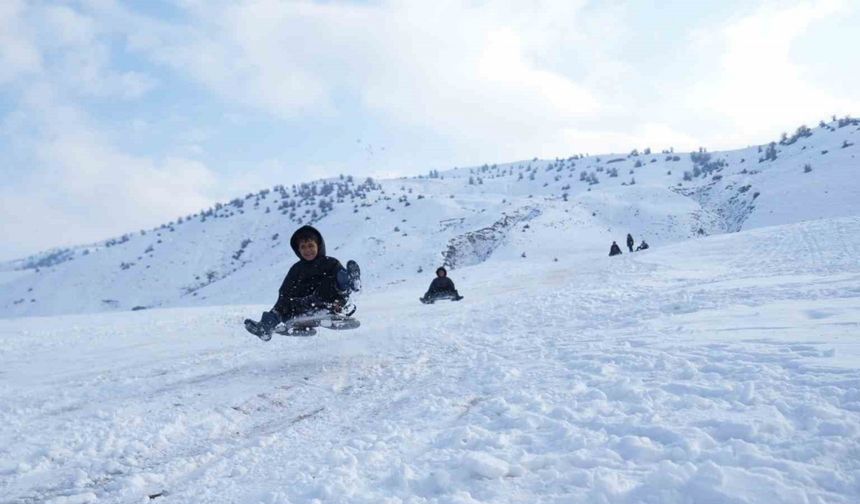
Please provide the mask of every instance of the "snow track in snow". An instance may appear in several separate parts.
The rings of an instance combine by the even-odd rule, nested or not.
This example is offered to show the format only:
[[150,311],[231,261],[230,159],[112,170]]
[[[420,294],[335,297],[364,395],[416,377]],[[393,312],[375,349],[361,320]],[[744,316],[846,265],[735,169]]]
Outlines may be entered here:
[[487,263],[455,272],[465,301],[424,306],[414,300],[426,285],[402,284],[387,292],[368,293],[359,302],[362,328],[303,339],[277,337],[265,345],[243,331],[240,320],[262,307],[221,307],[0,321],[0,492],[5,502],[141,502],[151,495],[161,502],[590,502],[598,503],[681,502],[856,502],[860,497],[860,261],[860,218],[849,218],[762,229],[679,244],[647,252],[573,263]]

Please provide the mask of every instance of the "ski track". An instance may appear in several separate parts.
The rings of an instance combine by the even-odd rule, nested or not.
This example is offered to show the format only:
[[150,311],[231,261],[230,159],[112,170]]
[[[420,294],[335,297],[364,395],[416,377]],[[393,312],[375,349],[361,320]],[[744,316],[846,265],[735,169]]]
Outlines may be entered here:
[[646,253],[565,266],[485,272],[459,303],[418,304],[408,285],[388,292],[369,292],[360,299],[362,327],[354,331],[323,331],[313,339],[278,337],[264,345],[242,331],[240,319],[262,307],[226,307],[42,319],[0,321],[0,502],[29,503],[146,502],[156,495],[154,502],[363,502],[466,503],[483,502],[694,503],[852,503],[860,501],[860,351],[856,338],[860,321],[860,218],[715,237]]

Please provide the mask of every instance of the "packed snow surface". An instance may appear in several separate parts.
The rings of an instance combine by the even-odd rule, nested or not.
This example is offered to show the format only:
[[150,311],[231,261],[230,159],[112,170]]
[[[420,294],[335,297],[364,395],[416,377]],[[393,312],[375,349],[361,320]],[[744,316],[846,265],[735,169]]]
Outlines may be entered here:
[[170,503],[302,503],[306,502],[409,503],[860,503],[860,218],[850,217],[770,227],[688,241],[614,258],[594,255],[554,260],[499,259],[451,272],[465,300],[426,306],[417,302],[430,277],[367,291],[357,298],[362,326],[354,331],[325,331],[312,338],[277,337],[265,344],[242,330],[242,318],[257,315],[268,305],[185,308],[0,320],[0,501],[19,503],[159,502]]

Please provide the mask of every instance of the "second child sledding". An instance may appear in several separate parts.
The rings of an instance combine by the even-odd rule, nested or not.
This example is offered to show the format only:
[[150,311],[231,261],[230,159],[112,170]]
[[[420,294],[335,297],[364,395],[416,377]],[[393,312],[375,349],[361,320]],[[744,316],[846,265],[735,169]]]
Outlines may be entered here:
[[423,303],[427,304],[431,304],[440,299],[449,299],[453,301],[458,301],[464,298],[457,291],[453,282],[447,275],[447,270],[443,267],[439,267],[436,271],[436,278],[432,281],[428,290],[419,300]]

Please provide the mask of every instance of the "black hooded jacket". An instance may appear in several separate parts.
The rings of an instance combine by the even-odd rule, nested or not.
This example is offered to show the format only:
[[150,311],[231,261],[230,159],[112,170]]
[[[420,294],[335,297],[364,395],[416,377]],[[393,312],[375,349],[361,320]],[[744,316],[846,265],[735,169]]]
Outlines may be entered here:
[[441,277],[437,276],[432,281],[425,297],[431,297],[446,294],[451,294],[458,295],[458,294],[453,281],[447,277],[447,272],[444,268],[440,268],[436,271],[438,275],[438,271],[445,271],[446,275]]
[[438,277],[433,280],[428,290],[428,295],[433,295],[447,293],[456,293],[455,285],[451,279],[447,277]]
[[[294,233],[290,240],[290,244],[295,254],[299,257],[299,261],[292,266],[286,276],[279,290],[279,297],[273,309],[280,314],[290,313],[289,306],[292,299],[315,295],[325,302],[345,301],[346,296],[338,291],[336,281],[337,272],[343,267],[337,259],[326,256],[325,242],[319,231],[310,226],[303,226]],[[308,261],[301,257],[299,249],[298,236],[306,231],[316,236],[318,247],[318,254],[314,260]]]

